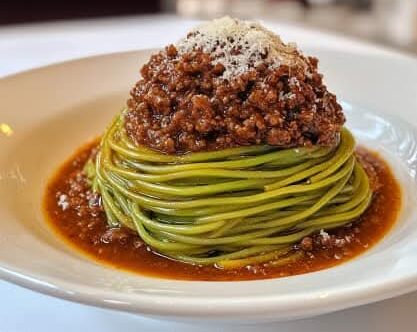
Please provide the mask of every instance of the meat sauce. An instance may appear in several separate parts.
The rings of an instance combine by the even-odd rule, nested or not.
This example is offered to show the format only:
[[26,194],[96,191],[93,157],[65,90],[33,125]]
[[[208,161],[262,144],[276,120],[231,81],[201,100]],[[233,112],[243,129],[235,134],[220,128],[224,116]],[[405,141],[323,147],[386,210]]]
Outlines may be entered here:
[[228,81],[220,79],[225,69],[220,63],[213,65],[211,55],[200,51],[179,54],[173,44],[163,51],[153,55],[141,70],[141,78],[131,91],[125,125],[129,138],[137,143],[168,154],[215,150],[245,145],[266,144],[282,147],[308,146],[312,145],[333,146],[345,121],[341,106],[337,101],[335,95],[328,91],[318,70],[318,60],[312,57],[306,58],[299,54],[297,55],[306,66],[296,65],[292,66],[282,65],[275,69],[264,63]]
[[251,266],[234,270],[224,270],[211,266],[198,266],[182,263],[154,253],[134,232],[124,228],[112,229],[108,227],[104,213],[100,206],[100,197],[90,191],[82,171],[83,166],[96,147],[97,140],[82,147],[67,161],[59,169],[49,182],[44,199],[44,210],[47,220],[53,229],[61,238],[75,249],[91,258],[96,262],[120,269],[148,276],[181,280],[228,281],[276,278],[307,273],[324,269],[343,263],[361,254],[380,241],[394,225],[401,207],[401,189],[389,167],[378,155],[363,149],[359,151],[361,161],[371,165],[376,175],[379,187],[369,208],[358,221],[344,227],[305,238],[295,249],[303,252],[302,258],[288,265],[271,267],[267,265]]

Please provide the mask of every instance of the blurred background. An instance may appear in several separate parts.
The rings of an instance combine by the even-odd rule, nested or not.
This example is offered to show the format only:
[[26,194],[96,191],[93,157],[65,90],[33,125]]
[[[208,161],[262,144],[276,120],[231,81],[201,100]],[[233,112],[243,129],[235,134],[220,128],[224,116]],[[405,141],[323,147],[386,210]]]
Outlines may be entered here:
[[299,25],[338,33],[372,41],[417,53],[417,0],[157,0],[151,1],[129,0],[120,0],[111,2],[92,0],[87,1],[77,0],[67,1],[45,0],[0,0],[0,25],[6,25],[47,21],[63,20],[98,17],[147,14],[175,14],[189,18],[201,18],[205,19],[221,16],[225,14],[243,18],[258,18],[291,23]]

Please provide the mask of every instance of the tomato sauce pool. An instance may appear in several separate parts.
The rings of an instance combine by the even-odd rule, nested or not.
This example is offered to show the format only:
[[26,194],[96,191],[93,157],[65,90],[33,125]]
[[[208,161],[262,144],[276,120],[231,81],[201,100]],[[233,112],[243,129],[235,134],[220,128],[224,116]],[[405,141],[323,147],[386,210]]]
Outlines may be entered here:
[[97,262],[116,268],[148,276],[181,280],[218,281],[231,281],[275,278],[301,274],[329,268],[347,261],[359,255],[380,241],[394,225],[401,207],[401,189],[388,165],[376,154],[360,148],[358,153],[363,161],[371,165],[378,180],[379,188],[370,206],[357,222],[328,232],[323,232],[307,239],[299,245],[297,250],[303,250],[303,257],[289,265],[277,266],[259,265],[230,270],[223,270],[213,266],[199,266],[182,263],[154,253],[134,232],[124,228],[109,228],[104,214],[100,207],[100,198],[90,191],[85,178],[82,174],[82,167],[97,147],[97,140],[82,147],[59,168],[48,184],[44,199],[44,212],[47,220],[57,235],[75,249]]

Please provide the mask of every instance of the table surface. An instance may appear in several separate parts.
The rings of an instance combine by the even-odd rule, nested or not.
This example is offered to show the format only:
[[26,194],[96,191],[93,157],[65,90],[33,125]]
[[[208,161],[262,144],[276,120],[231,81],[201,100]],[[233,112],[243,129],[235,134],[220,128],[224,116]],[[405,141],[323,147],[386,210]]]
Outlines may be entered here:
[[[48,23],[22,26],[10,26],[0,28],[0,77],[43,65],[92,55],[145,48],[161,47],[182,37],[196,22],[172,16],[143,16],[77,21]],[[33,292],[0,280],[0,332],[23,331],[63,331],[85,330],[105,332],[110,331],[135,331],[139,328],[143,331],[158,331],[170,328],[172,332],[179,331],[249,331],[256,330],[254,326],[224,327],[218,326],[195,326],[164,321],[158,321],[134,315],[69,302]],[[304,320],[256,326],[257,332],[268,331],[295,332],[308,330],[309,332],[344,331],[385,332],[398,331],[403,332],[416,331],[417,319],[417,292],[377,303]],[[281,34],[284,40],[295,40],[303,48],[325,48],[360,53],[375,54],[396,57],[396,52],[378,46],[320,32],[275,22],[266,22],[270,27]]]

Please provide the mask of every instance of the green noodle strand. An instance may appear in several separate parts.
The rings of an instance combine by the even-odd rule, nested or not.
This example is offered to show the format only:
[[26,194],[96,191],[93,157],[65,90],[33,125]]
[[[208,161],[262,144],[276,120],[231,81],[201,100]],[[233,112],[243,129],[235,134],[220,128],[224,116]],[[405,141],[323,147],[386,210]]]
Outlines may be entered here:
[[323,230],[328,230],[345,225],[358,219],[370,204],[372,193],[366,173],[354,155],[355,143],[353,136],[346,128],[342,128],[338,145],[334,148],[319,146],[285,149],[264,145],[233,148],[216,151],[190,153],[182,155],[166,155],[135,144],[129,138],[124,129],[124,111],[114,120],[103,136],[96,159],[86,163],[84,170],[93,189],[100,193],[109,226],[114,227],[124,226],[136,231],[148,246],[159,253],[190,264],[213,265],[225,269],[234,269],[249,265],[264,264],[279,266],[294,262],[302,257],[302,252],[293,250],[293,246],[305,237]]

